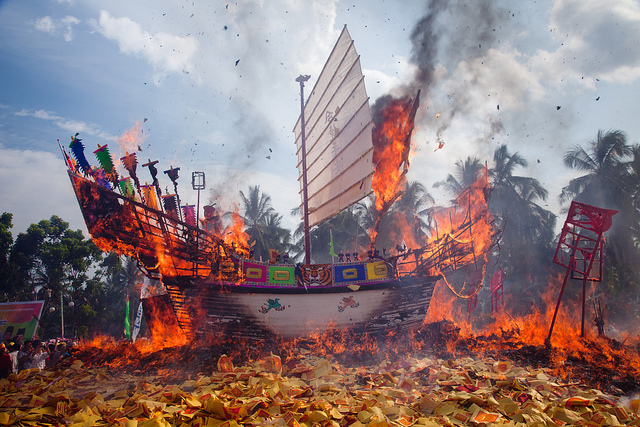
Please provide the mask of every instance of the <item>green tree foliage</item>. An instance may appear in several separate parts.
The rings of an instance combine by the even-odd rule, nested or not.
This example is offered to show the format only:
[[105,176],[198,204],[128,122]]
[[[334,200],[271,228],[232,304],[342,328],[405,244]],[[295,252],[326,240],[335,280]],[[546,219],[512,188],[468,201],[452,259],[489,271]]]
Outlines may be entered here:
[[[65,316],[66,334],[74,334],[76,326],[74,314],[77,301],[81,300],[85,285],[89,278],[93,264],[101,259],[101,251],[89,240],[85,239],[80,230],[69,230],[67,222],[54,215],[48,220],[44,220],[30,226],[26,232],[18,235],[12,247],[9,261],[14,267],[14,288],[6,297],[10,300],[21,300],[37,298],[47,300],[47,308],[53,307],[57,310],[52,312],[45,309],[41,322],[46,334],[59,335],[61,331],[60,318],[60,298],[62,294]],[[73,307],[69,306],[68,301],[74,301]]]
[[12,245],[13,247],[13,238],[10,230],[12,227],[12,214],[5,212],[0,217],[0,288],[2,291],[1,299],[6,300],[11,295],[15,293],[15,276],[11,265],[9,261]]
[[269,249],[276,249],[282,254],[289,251],[291,244],[290,231],[281,226],[282,216],[276,213],[271,204],[271,197],[260,191],[260,186],[250,186],[246,196],[244,192],[240,191],[240,195],[243,206],[243,210],[242,217],[244,221],[245,231],[250,237],[249,243],[253,248],[256,259],[269,260]]
[[449,174],[445,180],[434,183],[434,188],[442,187],[446,191],[455,198],[461,194],[465,189],[470,187],[481,175],[483,166],[478,158],[467,157],[464,161],[460,159],[456,161],[454,174]]
[[[424,185],[416,181],[406,182],[401,195],[393,204],[380,221],[376,243],[376,248],[380,251],[387,254],[396,253],[396,246],[414,248],[427,242],[430,225],[430,208],[434,201],[432,196],[427,191]],[[370,222],[377,214],[374,209],[370,208],[365,215]]]
[[515,175],[516,168],[526,167],[528,163],[519,153],[510,153],[506,145],[501,145],[494,151],[493,168],[489,171],[492,189],[489,204],[490,211],[502,218],[501,226],[503,230],[497,267],[504,268],[508,275],[524,283],[537,285],[542,282],[547,283],[549,270],[541,269],[540,265],[548,265],[553,253],[553,241],[556,218],[554,214],[540,207],[538,203],[547,199],[549,193],[535,178]]
[[[352,206],[320,224],[310,229],[310,241],[312,252],[312,263],[327,263],[333,261],[329,253],[331,236],[333,235],[335,253],[353,253],[369,245],[369,238],[363,216],[367,209],[366,205],[360,203]],[[301,221],[294,234],[296,245],[294,249],[294,258],[299,261],[304,261],[303,235],[303,224]],[[297,208],[292,211],[293,216],[302,216],[302,208]]]
[[86,306],[83,315],[86,319],[86,323],[92,326],[85,331],[88,336],[98,333],[122,338],[125,313],[125,302],[128,294],[133,310],[137,310],[141,286],[144,278],[142,272],[138,269],[136,260],[120,256],[112,251],[105,256],[96,272],[96,278],[87,282],[85,294],[85,302]]
[[572,199],[595,206],[620,211],[613,218],[613,225],[607,233],[604,258],[605,275],[608,297],[607,308],[621,316],[631,313],[640,317],[640,310],[634,302],[640,288],[638,278],[640,271],[640,254],[638,250],[638,223],[640,219],[638,208],[639,204],[638,197],[640,161],[640,148],[629,145],[625,133],[619,130],[598,131],[595,139],[587,143],[587,149],[577,144],[563,156],[565,165],[572,169],[585,173],[573,179],[564,187],[559,199],[566,202]]

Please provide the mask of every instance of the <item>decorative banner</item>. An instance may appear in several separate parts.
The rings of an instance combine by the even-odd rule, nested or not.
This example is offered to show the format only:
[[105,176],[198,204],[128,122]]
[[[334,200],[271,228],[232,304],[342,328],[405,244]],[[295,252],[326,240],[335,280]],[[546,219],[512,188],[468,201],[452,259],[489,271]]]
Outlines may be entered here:
[[80,167],[85,175],[89,173],[90,166],[85,156],[84,151],[84,145],[80,142],[83,141],[79,138],[77,138],[78,134],[78,133],[71,137],[72,141],[69,147],[71,148],[72,154],[76,160],[77,163]]
[[269,282],[272,284],[293,285],[295,280],[294,271],[294,267],[269,266]]
[[149,207],[153,208],[154,209],[159,210],[159,208],[156,196],[154,187],[151,185],[146,184],[141,186],[144,199]]
[[365,264],[357,264],[355,265],[335,265],[334,269],[335,271],[335,283],[350,282],[358,282],[366,280],[365,269]]
[[175,218],[178,218],[178,212],[177,208],[176,195],[174,194],[166,194],[168,195],[162,196],[165,210],[166,213]]
[[386,262],[382,261],[368,263],[366,264],[367,270],[367,275],[369,280],[376,279],[383,279],[387,278],[389,274],[388,269]]
[[299,286],[308,286],[313,287],[326,286],[330,286],[333,284],[332,275],[332,264],[309,264],[309,265],[300,265],[300,281]]
[[44,303],[43,299],[38,301],[18,302],[0,303],[0,330],[3,336],[3,341],[5,336],[12,337],[19,335],[23,335],[24,340],[29,340],[33,339],[41,314]]
[[331,257],[335,257],[337,256],[334,249],[334,244],[332,232],[332,230],[330,227],[330,246],[329,255],[333,256]]
[[94,179],[97,184],[107,189],[111,190],[111,186],[107,180],[104,170],[101,168],[94,168],[91,172],[91,177],[92,175]]
[[98,145],[98,149],[94,151],[95,156],[102,167],[106,174],[110,174],[114,172],[114,165],[107,144],[103,146]]
[[119,186],[123,195],[128,198],[133,198],[135,193],[133,187],[131,183],[130,177],[126,177],[122,179],[118,180]]
[[140,189],[140,183],[136,173],[137,166],[138,162],[137,161],[136,154],[134,153],[129,154],[129,153],[125,151],[126,155],[120,159],[123,163],[125,169],[129,172],[130,176],[134,181],[136,188]]
[[612,224],[612,217],[619,211],[600,208],[573,201],[571,205],[554,255],[553,262],[564,267],[582,277],[588,277],[598,250],[603,232],[609,229]]
[[259,264],[255,264],[245,261],[243,263],[243,271],[244,281],[246,282],[265,283],[267,280],[267,267],[263,265]]
[[490,282],[491,300],[491,306],[492,312],[496,312],[504,306],[503,285],[505,275],[503,269],[498,269],[493,275]]
[[125,315],[124,328],[124,333],[125,339],[130,340],[131,338],[131,331],[129,318],[130,310],[130,302],[128,293],[127,292],[126,303]]
[[187,204],[186,206],[182,206],[183,215],[183,219],[184,217],[186,223],[193,226],[196,226],[196,220],[195,207],[196,206]]

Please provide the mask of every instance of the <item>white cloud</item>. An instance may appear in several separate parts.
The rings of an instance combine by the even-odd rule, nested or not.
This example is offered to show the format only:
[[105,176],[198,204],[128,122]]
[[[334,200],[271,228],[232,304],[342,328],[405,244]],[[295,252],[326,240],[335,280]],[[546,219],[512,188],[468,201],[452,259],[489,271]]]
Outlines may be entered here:
[[18,233],[26,231],[29,225],[51,217],[55,215],[70,223],[70,229],[83,229],[84,235],[88,235],[70,182],[66,172],[66,168],[61,157],[48,152],[10,149],[3,147],[0,143],[0,180],[12,184],[0,186],[0,198],[3,202],[2,211],[13,213],[13,224],[12,233],[15,239]]
[[373,101],[383,95],[385,95],[399,88],[404,84],[411,81],[416,71],[416,66],[412,64],[405,58],[397,57],[395,67],[391,70],[394,74],[390,74],[384,71],[375,69],[363,69],[368,94]]
[[36,20],[34,24],[36,29],[43,32],[54,35],[61,33],[66,41],[68,42],[73,40],[73,30],[74,26],[80,23],[80,20],[75,17],[68,15],[61,19],[55,19],[50,16],[46,16]]
[[116,41],[121,52],[140,56],[150,63],[157,70],[167,72],[191,72],[193,67],[192,59],[198,47],[198,43],[195,37],[191,36],[182,37],[164,32],[160,32],[153,34],[145,30],[137,23],[126,17],[117,18],[112,16],[108,11],[101,10],[97,30],[108,39]]
[[52,121],[59,127],[65,131],[73,133],[78,132],[93,136],[98,136],[108,140],[115,140],[114,136],[104,132],[98,124],[75,120],[59,116],[52,112],[43,109],[32,111],[25,109],[15,112],[14,115],[21,117],[32,117],[43,120]]
[[533,60],[537,68],[556,81],[584,78],[584,82],[593,88],[595,78],[614,82],[629,83],[640,78],[640,4],[635,0],[556,0],[551,11],[549,28],[560,47],[554,51],[539,51]]
[[55,24],[54,26],[53,20],[50,16],[46,16],[39,19],[35,22],[35,26],[37,30],[48,33],[53,33],[55,29]]

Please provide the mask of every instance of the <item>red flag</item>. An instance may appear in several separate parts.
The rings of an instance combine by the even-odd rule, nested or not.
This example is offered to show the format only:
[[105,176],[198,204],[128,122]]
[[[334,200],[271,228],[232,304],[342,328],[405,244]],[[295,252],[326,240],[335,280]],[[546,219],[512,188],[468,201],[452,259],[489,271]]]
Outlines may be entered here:
[[492,312],[497,311],[504,306],[503,285],[504,277],[505,275],[503,269],[498,269],[493,275],[490,282],[491,300],[491,304]]

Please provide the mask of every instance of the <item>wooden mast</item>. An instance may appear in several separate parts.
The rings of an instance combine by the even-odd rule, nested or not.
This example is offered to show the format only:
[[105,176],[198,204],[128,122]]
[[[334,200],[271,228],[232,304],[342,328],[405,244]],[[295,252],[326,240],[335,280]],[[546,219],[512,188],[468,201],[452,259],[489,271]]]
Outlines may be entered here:
[[301,140],[302,162],[303,206],[304,236],[305,264],[311,264],[311,253],[309,233],[308,201],[307,177],[306,156],[305,131],[304,104],[304,83],[309,80],[310,76],[308,75],[300,75],[295,81],[300,83],[301,118]]

